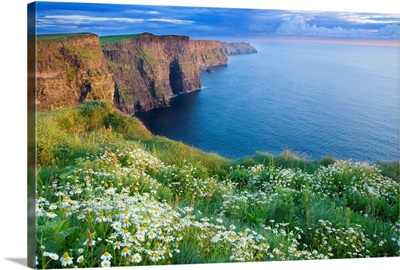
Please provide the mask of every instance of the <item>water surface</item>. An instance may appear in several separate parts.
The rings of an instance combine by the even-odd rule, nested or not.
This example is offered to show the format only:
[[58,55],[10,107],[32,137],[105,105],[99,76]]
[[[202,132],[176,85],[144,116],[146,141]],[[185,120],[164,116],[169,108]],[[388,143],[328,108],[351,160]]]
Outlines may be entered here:
[[138,114],[138,116],[154,134],[165,136],[208,151],[232,158],[238,158],[251,155],[258,151],[277,155],[286,149],[308,159],[318,159],[327,156],[358,161],[399,160],[399,79],[398,48],[386,47],[334,44],[266,41],[249,41],[258,50],[258,54],[230,56],[228,66],[218,68],[212,73],[202,73],[201,78],[203,89],[188,94],[180,95],[172,100],[170,107]]

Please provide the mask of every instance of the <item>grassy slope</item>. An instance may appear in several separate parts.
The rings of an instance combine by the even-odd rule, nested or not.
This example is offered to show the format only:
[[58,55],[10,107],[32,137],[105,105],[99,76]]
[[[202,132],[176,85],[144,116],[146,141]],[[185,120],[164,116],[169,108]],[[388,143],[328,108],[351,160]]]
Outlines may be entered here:
[[[314,173],[320,165],[325,166],[335,163],[335,158],[327,157],[318,161],[312,161],[299,158],[288,151],[283,152],[280,156],[273,156],[267,153],[256,153],[255,155],[237,160],[229,160],[213,153],[208,153],[167,138],[153,135],[137,118],[126,115],[115,109],[111,103],[96,101],[91,101],[76,107],[43,112],[38,115],[38,133],[39,147],[38,160],[40,165],[48,165],[53,164],[57,161],[66,164],[72,159],[89,152],[95,152],[99,145],[106,144],[132,144],[143,147],[156,157],[168,163],[177,164],[182,164],[183,160],[199,163],[211,169],[226,168],[230,166],[242,165],[246,167],[261,164],[268,166],[287,168],[298,168],[308,173]],[[376,162],[383,174],[399,182],[399,162]]]
[[101,36],[99,39],[101,43],[116,42],[124,41],[125,40],[129,40],[137,37],[141,35],[139,34],[130,34],[126,35],[119,35]]
[[[233,257],[250,261],[290,259],[315,259],[321,254],[341,258],[372,256],[399,256],[399,202],[392,197],[399,193],[398,185],[380,176],[370,165],[350,163],[336,163],[332,157],[319,161],[308,161],[300,159],[288,152],[276,157],[261,153],[238,160],[229,160],[212,153],[207,153],[166,138],[152,135],[140,121],[116,110],[111,102],[90,101],[76,107],[50,111],[38,114],[37,132],[38,154],[38,197],[46,199],[39,204],[45,215],[38,219],[37,231],[40,242],[38,248],[40,265],[44,267],[59,267],[59,262],[49,260],[40,249],[40,245],[45,245],[47,251],[61,255],[66,251],[76,259],[79,255],[77,250],[87,238],[86,233],[82,228],[88,228],[102,239],[109,237],[111,228],[107,223],[100,223],[88,215],[84,221],[77,219],[79,211],[68,217],[69,205],[63,205],[65,198],[82,203],[86,209],[97,206],[96,199],[114,205],[113,197],[129,202],[137,196],[134,190],[152,193],[149,203],[155,207],[163,201],[179,207],[181,215],[174,223],[183,222],[181,231],[171,232],[176,237],[180,237],[178,245],[180,252],[157,263],[197,263],[228,262]],[[100,241],[91,249],[86,247],[83,254],[86,261],[78,266],[86,267],[99,266],[99,257],[106,251],[114,251],[112,265],[124,265],[125,259],[112,245]],[[142,148],[166,164],[166,168],[153,162],[153,158],[143,154],[137,159],[131,156],[131,149]],[[387,173],[396,175],[396,163],[380,163]],[[255,246],[241,246],[242,241],[250,241],[256,235],[263,235],[266,239],[257,238]],[[117,218],[119,211],[117,207],[103,213]],[[153,211],[144,204],[141,219]],[[71,193],[62,200],[55,195],[58,191]],[[142,264],[154,264],[149,256],[143,256]],[[164,243],[154,239],[151,243],[152,250]],[[174,212],[161,205],[160,211],[168,215]],[[189,205],[195,209],[184,218],[184,211]],[[109,187],[116,187],[116,195],[108,196],[106,192],[113,192]],[[193,192],[204,192],[204,197],[199,195],[193,200]],[[57,218],[45,218],[51,213],[57,213]],[[73,192],[77,187],[85,192],[78,194]],[[121,191],[125,188],[131,189],[128,195]],[[232,244],[228,234],[236,235]],[[137,227],[132,225],[132,233],[137,233]],[[51,210],[49,205],[57,205],[56,210]],[[250,251],[250,257],[246,257],[244,251]],[[260,252],[261,245],[268,250]],[[192,214],[196,221],[192,223]],[[222,239],[215,239],[218,234]],[[388,184],[383,187],[380,182]],[[61,237],[62,243],[56,241]]]
[[86,155],[85,153],[96,154],[98,147],[102,145],[109,145],[130,144],[144,148],[157,157],[166,162],[176,164],[182,164],[183,160],[191,162],[199,162],[209,168],[216,168],[229,165],[230,161],[215,154],[205,152],[167,138],[153,135],[147,129],[137,118],[131,117],[120,112],[114,108],[112,103],[96,101],[90,101],[76,107],[56,110],[40,113],[38,117],[37,131],[38,135],[38,161],[40,165],[49,166],[56,164],[61,164],[66,165],[74,159]]
[[75,33],[73,34],[47,34],[37,35],[37,40],[38,42],[53,41],[58,41],[59,39],[63,39],[67,40],[72,39],[79,38],[87,36],[96,35],[92,33]]

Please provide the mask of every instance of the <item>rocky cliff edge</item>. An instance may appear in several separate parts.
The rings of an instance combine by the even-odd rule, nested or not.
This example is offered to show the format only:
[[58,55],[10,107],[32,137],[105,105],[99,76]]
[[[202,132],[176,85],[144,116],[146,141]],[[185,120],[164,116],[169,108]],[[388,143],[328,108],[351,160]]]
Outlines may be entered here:
[[177,94],[193,91],[201,88],[200,75],[201,71],[211,67],[227,65],[228,61],[228,54],[249,53],[254,53],[249,44],[222,43],[218,41],[202,40],[192,40],[187,36],[180,36],[172,35],[158,36],[148,33],[133,35],[107,36],[99,39],[97,35],[88,33],[64,35],[49,35],[39,36],[36,43],[37,63],[36,67],[37,87],[37,102],[39,111],[76,105],[86,100],[100,99],[113,101],[120,110],[130,114],[140,111],[169,106],[170,99]]

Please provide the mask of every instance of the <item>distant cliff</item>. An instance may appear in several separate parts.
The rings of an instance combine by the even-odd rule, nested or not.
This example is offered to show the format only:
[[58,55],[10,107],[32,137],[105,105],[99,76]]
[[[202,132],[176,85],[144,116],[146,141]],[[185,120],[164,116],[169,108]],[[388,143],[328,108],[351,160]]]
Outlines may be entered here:
[[221,42],[221,47],[224,52],[228,55],[246,54],[250,54],[257,53],[257,50],[248,43],[242,42]]
[[93,34],[76,34],[72,35],[47,35],[38,37],[36,48],[36,56],[37,60],[36,69],[36,75],[37,81],[36,86],[38,110],[41,111],[57,108],[73,106],[78,104],[85,100],[103,99],[104,100],[113,100],[114,90],[114,86],[113,75],[108,70],[100,45],[98,36]]
[[191,40],[186,36],[157,36],[147,33],[138,35],[124,36],[111,36],[102,38],[102,49],[108,65],[109,71],[113,73],[116,86],[116,104],[121,110],[132,114],[138,111],[168,106],[171,97],[177,94],[196,90],[201,88],[200,75],[200,70],[212,66],[227,65],[227,56],[222,50],[219,41],[211,41]]
[[134,35],[108,36],[99,38],[96,34],[83,33],[81,34],[51,35],[38,36],[36,51],[37,55],[36,75],[37,79],[37,100],[39,111],[72,106],[87,100],[103,99],[113,101],[120,110],[130,114],[140,111],[169,106],[170,99],[177,94],[189,92],[201,88],[200,73],[212,67],[228,64],[228,54],[253,53],[257,51],[247,43],[222,43],[218,41],[202,40],[190,40],[188,36],[178,36],[172,35],[158,36],[148,33]]

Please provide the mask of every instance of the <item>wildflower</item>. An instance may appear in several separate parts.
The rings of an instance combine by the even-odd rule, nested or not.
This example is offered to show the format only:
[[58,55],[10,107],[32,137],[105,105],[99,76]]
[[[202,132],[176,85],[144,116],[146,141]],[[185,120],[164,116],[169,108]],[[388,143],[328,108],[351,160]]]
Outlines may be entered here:
[[80,263],[84,261],[84,259],[82,255],[77,258],[77,263]]
[[124,219],[122,223],[122,227],[125,228],[129,227],[131,224],[129,220],[128,219]]
[[90,246],[94,246],[96,242],[95,240],[90,240],[92,241],[87,240],[82,244],[86,246],[88,243],[88,241]]
[[79,248],[78,251],[79,254],[82,254],[84,250],[81,248]]
[[145,236],[142,234],[136,234],[137,241],[138,240],[142,242],[145,241]]
[[150,260],[154,262],[155,262],[161,259],[159,254],[158,253],[154,253],[150,256]]
[[65,252],[61,258],[60,260],[62,265],[63,267],[64,265],[64,267],[73,263],[72,259],[74,258],[68,256],[70,255],[66,252]]
[[100,258],[103,260],[111,260],[112,256],[109,252],[106,251]]
[[57,217],[57,213],[56,215],[55,213],[51,211],[52,212],[48,212],[46,215],[50,218],[54,218]]
[[119,241],[116,241],[114,244],[114,249],[120,249],[121,246],[125,246]]
[[58,260],[59,258],[59,256],[58,255],[54,253],[44,252],[43,255],[46,256],[50,257],[52,260]]
[[140,263],[142,259],[143,258],[139,255],[141,254],[135,253],[132,258],[132,261],[136,263]]
[[111,262],[108,260],[103,260],[101,263],[101,267],[110,267],[111,266]]
[[121,252],[122,256],[125,256],[130,255],[130,251],[131,252],[126,246],[125,248],[123,248]]
[[114,221],[111,225],[116,231],[120,231],[121,229],[121,222],[118,221]]

